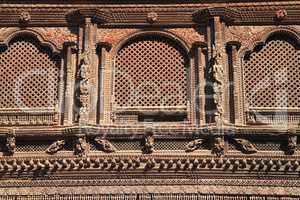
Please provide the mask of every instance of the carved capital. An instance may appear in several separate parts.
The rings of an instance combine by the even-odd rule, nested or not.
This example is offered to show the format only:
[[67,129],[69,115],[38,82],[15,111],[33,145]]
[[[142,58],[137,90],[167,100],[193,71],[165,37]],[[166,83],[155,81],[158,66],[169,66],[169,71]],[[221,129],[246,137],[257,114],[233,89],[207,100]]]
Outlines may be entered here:
[[238,10],[224,7],[217,7],[215,8],[209,8],[201,10],[198,11],[194,13],[194,21],[201,23],[202,22],[206,22],[210,19],[214,17],[219,16],[223,21],[228,22],[232,22],[240,18],[240,13]]

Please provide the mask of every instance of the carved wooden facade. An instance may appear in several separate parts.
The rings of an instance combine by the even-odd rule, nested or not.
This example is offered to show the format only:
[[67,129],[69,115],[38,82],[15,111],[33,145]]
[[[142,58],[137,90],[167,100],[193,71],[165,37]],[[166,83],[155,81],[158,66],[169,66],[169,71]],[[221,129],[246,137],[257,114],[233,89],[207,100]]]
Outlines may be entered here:
[[13,0],[0,2],[0,106],[0,199],[140,199],[298,199],[300,195],[300,150],[299,145],[300,119],[300,1],[227,1],[219,0],[154,2],[139,0],[134,1],[76,0],[62,3],[58,0],[42,1]]

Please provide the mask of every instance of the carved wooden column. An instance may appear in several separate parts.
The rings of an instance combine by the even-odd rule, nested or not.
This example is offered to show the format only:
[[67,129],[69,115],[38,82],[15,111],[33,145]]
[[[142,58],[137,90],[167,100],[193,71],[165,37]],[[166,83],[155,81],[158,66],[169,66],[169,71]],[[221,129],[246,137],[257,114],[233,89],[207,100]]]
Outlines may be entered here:
[[240,69],[238,59],[238,50],[240,46],[240,44],[234,43],[235,44],[229,43],[231,44],[227,44],[227,48],[229,57],[229,62],[228,60],[229,65],[229,69],[230,93],[231,94],[229,103],[231,108],[230,121],[231,123],[242,124],[243,122],[244,114],[243,109],[244,109],[239,100],[243,98],[241,94],[243,94],[239,86],[241,83],[241,78],[239,75],[239,71]]
[[201,125],[205,124],[205,97],[206,99],[205,90],[205,74],[204,76],[205,70],[206,59],[207,49],[207,45],[203,43],[195,43],[193,48],[195,52],[195,65],[197,90],[196,105],[197,103],[196,109],[196,113],[197,125]]
[[80,79],[79,84],[79,100],[80,104],[79,113],[79,124],[83,125],[86,124],[96,124],[96,118],[97,96],[97,91],[96,87],[97,83],[96,79],[97,69],[95,60],[96,54],[95,42],[96,40],[96,25],[92,22],[92,18],[93,14],[88,11],[81,11],[80,13],[84,19],[84,23],[83,34],[81,38],[83,42],[82,43],[79,59],[79,63],[78,78]]
[[67,43],[66,45],[65,43],[66,53],[66,57],[65,61],[66,65],[66,87],[65,94],[64,113],[64,125],[68,125],[72,124],[73,120],[74,112],[73,113],[74,107],[74,96],[75,86],[76,62],[75,45],[76,44],[71,43]]
[[229,101],[230,97],[229,82],[229,71],[228,67],[226,47],[225,42],[225,35],[226,27],[225,22],[232,21],[234,20],[235,14],[233,11],[225,8],[208,8],[210,9],[199,10],[195,15],[195,20],[199,22],[206,23],[207,28],[206,39],[208,46],[208,62],[207,77],[210,84],[207,91],[209,94],[212,93],[213,102],[207,101],[207,105],[214,104],[215,106],[214,108],[209,106],[205,109],[210,110],[214,110],[212,114],[208,113],[208,122],[215,122],[216,126],[220,127],[230,122],[230,112]]
[[99,84],[98,82],[99,88],[99,94],[98,106],[98,111],[97,115],[98,117],[97,121],[98,123],[102,123],[104,119],[104,100],[105,102],[104,93],[104,82],[105,70],[107,55],[108,51],[111,49],[111,45],[107,43],[98,43],[99,55],[99,77],[98,75]]

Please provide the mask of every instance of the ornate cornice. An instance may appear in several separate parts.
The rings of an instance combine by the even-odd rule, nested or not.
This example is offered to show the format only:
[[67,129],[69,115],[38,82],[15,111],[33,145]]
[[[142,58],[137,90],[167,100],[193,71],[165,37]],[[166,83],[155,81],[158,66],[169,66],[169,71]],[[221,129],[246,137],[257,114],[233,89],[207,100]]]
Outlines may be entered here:
[[281,157],[275,158],[228,157],[221,158],[213,156],[205,156],[199,157],[194,155],[188,158],[177,156],[163,156],[147,155],[139,156],[111,155],[109,156],[74,157],[46,158],[41,157],[29,158],[1,158],[0,163],[0,170],[2,174],[7,174],[7,175],[16,173],[32,176],[27,173],[32,172],[36,175],[43,177],[45,174],[50,173],[55,177],[55,172],[59,172],[59,176],[63,176],[64,172],[77,174],[81,170],[81,174],[88,173],[98,173],[102,172],[114,174],[122,172],[138,173],[142,172],[157,173],[162,176],[166,173],[188,173],[193,172],[195,176],[200,173],[206,173],[210,174],[214,177],[220,176],[212,173],[213,172],[217,172],[238,173],[236,172],[245,173],[249,176],[252,172],[254,176],[258,171],[261,176],[282,173],[287,173],[291,176],[295,175],[300,172],[300,165],[298,157],[290,158],[285,159]]

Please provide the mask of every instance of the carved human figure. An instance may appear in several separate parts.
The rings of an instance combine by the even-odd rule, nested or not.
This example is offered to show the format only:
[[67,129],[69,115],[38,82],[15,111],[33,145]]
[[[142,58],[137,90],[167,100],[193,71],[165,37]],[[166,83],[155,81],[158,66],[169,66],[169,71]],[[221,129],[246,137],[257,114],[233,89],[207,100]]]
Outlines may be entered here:
[[297,146],[297,136],[288,136],[287,144],[287,148],[286,149],[288,154],[294,154]]
[[16,146],[15,141],[16,143],[15,137],[13,136],[8,136],[6,139],[6,152],[11,155],[14,154]]
[[212,144],[212,153],[213,153],[217,156],[219,157],[223,155],[224,155],[225,144],[224,139],[223,137],[214,137]]
[[153,153],[154,149],[154,133],[152,128],[146,128],[145,133],[145,142],[143,152],[146,153]]
[[80,156],[78,157],[86,156],[87,152],[88,154],[89,149],[89,145],[86,141],[86,138],[84,137],[78,137],[75,142],[75,147],[74,151],[75,155]]

